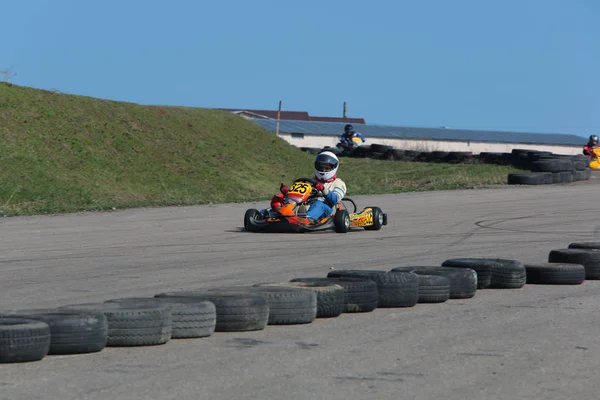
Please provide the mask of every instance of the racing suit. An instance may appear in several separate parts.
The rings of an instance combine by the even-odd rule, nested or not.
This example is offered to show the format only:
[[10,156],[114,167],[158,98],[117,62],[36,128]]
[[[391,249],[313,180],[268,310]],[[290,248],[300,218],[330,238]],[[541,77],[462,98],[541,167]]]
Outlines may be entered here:
[[307,212],[307,217],[313,221],[315,221],[328,216],[333,212],[333,209],[344,197],[346,193],[346,185],[344,181],[339,178],[334,177],[331,181],[321,182],[325,188],[322,191],[323,196],[317,197],[311,204]]
[[597,148],[599,146],[589,145],[585,145],[583,148],[583,154],[586,155],[590,156],[591,159],[597,158],[593,151],[593,149]]

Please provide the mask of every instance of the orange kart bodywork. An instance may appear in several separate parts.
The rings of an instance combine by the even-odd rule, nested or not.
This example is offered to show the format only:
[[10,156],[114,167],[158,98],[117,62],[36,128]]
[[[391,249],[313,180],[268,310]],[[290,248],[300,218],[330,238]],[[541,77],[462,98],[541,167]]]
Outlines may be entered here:
[[[286,203],[281,207],[275,210],[271,208],[261,211],[254,209],[247,210],[244,219],[244,229],[251,232],[302,232],[319,231],[333,229],[339,233],[345,233],[354,228],[363,228],[367,230],[379,230],[383,225],[387,225],[387,214],[383,213],[379,207],[367,207],[356,213],[356,205],[352,199],[346,198],[336,205],[330,215],[315,222],[311,222],[306,216],[306,211],[310,206],[311,200],[316,194],[314,187],[315,182],[313,179],[301,178],[295,181],[285,197]],[[350,213],[343,202],[351,202],[354,206],[354,211]]]

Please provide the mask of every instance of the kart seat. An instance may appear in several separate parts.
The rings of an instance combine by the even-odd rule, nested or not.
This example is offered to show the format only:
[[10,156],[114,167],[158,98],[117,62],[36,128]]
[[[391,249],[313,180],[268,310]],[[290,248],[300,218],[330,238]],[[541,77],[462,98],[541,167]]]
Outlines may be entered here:
[[304,205],[302,204],[298,206],[297,211],[297,215],[302,217],[306,217],[307,212],[310,207],[310,205]]

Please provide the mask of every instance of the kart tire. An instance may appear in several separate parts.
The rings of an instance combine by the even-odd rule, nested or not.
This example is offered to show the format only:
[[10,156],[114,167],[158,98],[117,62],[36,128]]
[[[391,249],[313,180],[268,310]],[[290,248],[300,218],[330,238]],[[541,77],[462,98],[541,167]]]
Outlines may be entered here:
[[315,320],[317,312],[317,297],[316,292],[295,288],[260,286],[233,286],[227,287],[208,288],[207,291],[212,292],[237,292],[254,294],[262,296],[267,300],[269,307],[268,325],[281,325],[304,324],[311,323]]
[[244,227],[246,231],[251,232],[255,232],[257,231],[251,223],[251,219],[256,219],[260,217],[260,213],[258,210],[254,209],[249,209],[245,212],[244,219]]
[[395,272],[375,270],[335,270],[328,273],[327,277],[332,278],[349,277],[369,279],[373,281],[377,284],[378,292],[378,308],[391,308],[412,307],[418,302],[418,291],[419,287],[418,276],[412,272],[395,271]]
[[83,303],[63,306],[58,309],[75,310],[89,310],[102,311],[106,317],[108,324],[108,336],[106,346],[111,347],[148,346],[165,344],[171,339],[172,331],[172,316],[170,308],[166,305],[145,305],[129,303]]
[[260,283],[253,286],[293,287],[292,288],[307,290],[315,292],[317,296],[317,311],[316,318],[329,318],[336,317],[343,313],[344,309],[344,288],[338,284],[327,282],[278,282],[274,283]]
[[4,317],[0,317],[0,364],[5,363],[13,363],[38,361],[44,358],[49,352],[51,338],[51,334],[49,325],[43,321],[25,318]]
[[445,260],[442,264],[443,267],[458,268],[468,268],[474,270],[477,275],[477,289],[483,289],[489,287],[491,283],[491,272],[492,266],[498,266],[498,263],[489,259],[479,258],[457,258],[455,259],[451,259]]
[[337,211],[334,216],[334,221],[335,231],[338,233],[347,233],[350,229],[350,219],[347,210],[342,209]]
[[413,272],[419,275],[434,275],[443,276],[449,279],[450,283],[450,299],[462,299],[471,298],[475,296],[477,288],[477,274],[473,269],[467,268],[455,268],[431,266],[417,266],[415,267],[401,267],[392,269],[391,271],[406,271],[406,268],[411,268]]
[[584,249],[572,248],[570,249],[558,249],[550,251],[548,259],[548,263],[556,263],[579,264],[584,266],[585,270],[585,280],[600,280],[600,251],[593,249]]
[[46,323],[50,329],[50,346],[48,350],[48,354],[76,354],[93,353],[98,352],[105,348],[107,343],[108,327],[107,320],[103,313],[99,310],[83,310],[77,311],[71,310],[49,309],[25,309],[19,310],[9,311],[1,315],[2,317],[21,318],[40,321]]
[[373,215],[373,225],[369,226],[367,226],[363,229],[368,230],[380,230],[384,224],[384,214],[380,208],[378,207],[369,207],[372,209]]
[[370,279],[342,277],[338,278],[309,277],[307,278],[295,278],[289,282],[326,283],[332,283],[340,285],[344,288],[344,313],[360,313],[371,312],[377,308],[378,304],[378,287],[376,283]]
[[446,302],[450,297],[450,281],[447,277],[436,275],[414,274],[418,276],[418,303],[439,303]]
[[135,297],[131,298],[125,298],[111,299],[104,302],[107,303],[120,303],[124,304],[131,303],[141,305],[166,305],[170,308],[172,316],[172,339],[209,337],[214,333],[216,324],[216,310],[215,306],[212,302],[199,299],[191,298],[151,297],[146,298],[140,297]]
[[542,263],[538,264],[527,264],[525,265],[527,273],[527,284],[539,284],[562,285],[581,285],[585,280],[585,267],[580,264],[550,263]]
[[526,284],[526,269],[524,264],[517,260],[495,259],[491,259],[498,264],[491,267],[490,288],[520,289]]
[[156,294],[155,297],[160,298],[177,298],[201,300],[209,301],[215,305],[216,313],[216,319],[215,332],[235,332],[264,330],[267,324],[269,313],[269,306],[267,300],[262,296],[246,292],[242,293],[228,293],[210,292],[202,290],[196,291],[187,291],[167,292]]

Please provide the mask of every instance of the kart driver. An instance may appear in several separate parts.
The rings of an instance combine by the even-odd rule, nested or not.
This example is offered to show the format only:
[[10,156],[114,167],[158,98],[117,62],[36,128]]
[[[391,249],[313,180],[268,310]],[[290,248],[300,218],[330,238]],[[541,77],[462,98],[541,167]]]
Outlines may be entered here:
[[598,143],[599,139],[597,135],[590,135],[588,142],[583,148],[583,154],[586,155],[590,156],[592,159],[597,157],[596,156],[593,151],[593,149],[598,147]]
[[[328,151],[319,153],[314,161],[315,171],[315,177],[317,181],[315,188],[322,193],[312,202],[307,212],[308,219],[310,224],[318,223],[319,220],[328,216],[333,212],[333,208],[340,202],[345,195],[346,191],[346,183],[336,176],[339,164],[339,160],[335,154]],[[271,205],[276,209],[283,205],[283,196],[276,195],[272,200]],[[280,190],[284,196],[289,190],[286,186],[282,184]]]
[[360,139],[363,144],[366,140],[363,135],[359,132],[355,131],[352,125],[348,124],[344,126],[344,133],[341,135],[340,140],[340,144],[343,146],[351,146],[355,145],[353,139],[356,138]]

